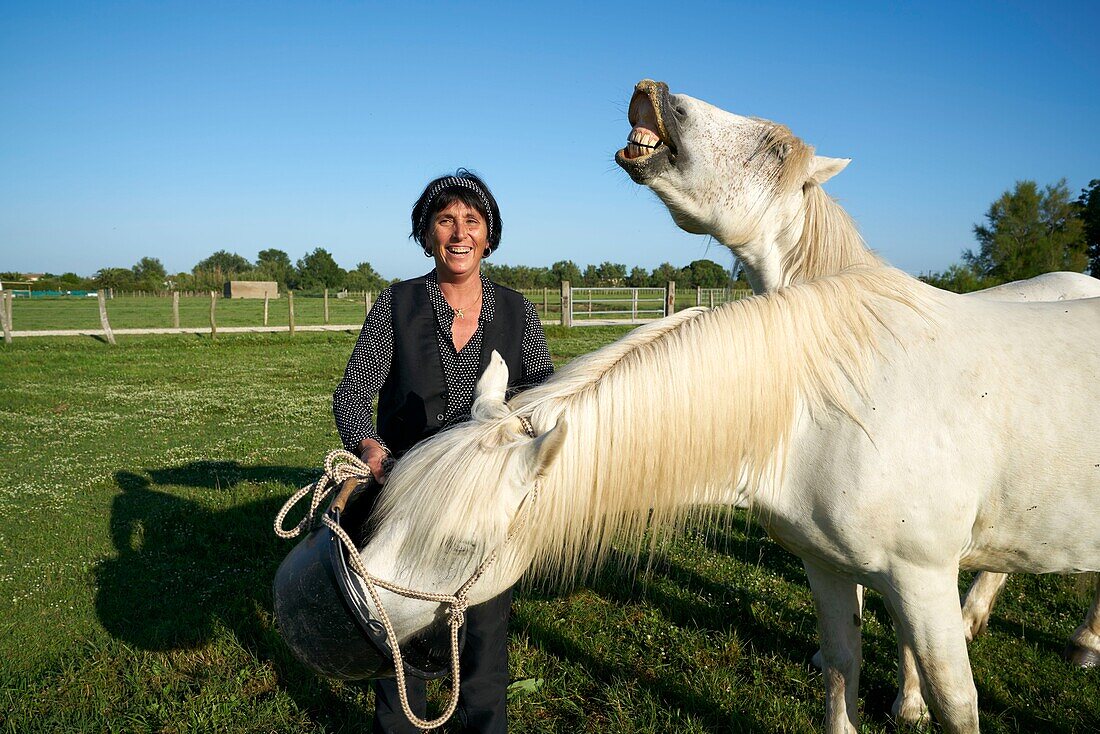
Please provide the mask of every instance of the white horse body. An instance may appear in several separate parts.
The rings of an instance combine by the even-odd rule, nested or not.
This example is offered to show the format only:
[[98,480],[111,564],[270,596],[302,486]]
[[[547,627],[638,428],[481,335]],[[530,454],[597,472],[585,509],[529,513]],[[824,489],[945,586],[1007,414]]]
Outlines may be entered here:
[[[497,358],[482,379],[474,419],[415,447],[395,468],[383,496],[378,531],[361,555],[372,574],[427,591],[454,591],[503,538],[536,481],[543,485],[513,543],[471,592],[471,604],[490,598],[515,581],[530,564],[568,576],[596,562],[612,541],[668,532],[691,506],[736,502],[751,494],[756,516],[780,542],[804,559],[821,622],[830,731],[855,731],[859,657],[858,581],[882,593],[921,669],[933,708],[947,731],[977,730],[977,702],[965,646],[956,582],[960,566],[1000,571],[1065,572],[1100,569],[1100,517],[1090,511],[1100,499],[1100,414],[1091,408],[1100,400],[1099,299],[1049,304],[1008,304],[961,297],[931,288],[891,269],[878,268],[829,277],[708,312],[685,311],[573,362],[544,385],[505,403],[500,400],[507,370]],[[416,633],[439,616],[438,605],[382,596],[401,640]],[[683,437],[674,467],[666,461],[669,430]],[[530,416],[539,438],[525,439],[515,416]],[[679,395],[641,389],[650,384],[678,385]]]
[[[766,120],[736,115],[685,95],[670,95],[665,84],[644,79],[638,84],[628,112],[633,129],[628,146],[617,154],[617,161],[639,183],[650,187],[667,205],[675,221],[687,231],[713,235],[738,256],[756,293],[839,273],[850,267],[886,265],[865,247],[851,219],[822,190],[820,185],[847,166],[848,160],[818,156],[786,128]],[[972,299],[1026,302],[1100,297],[1100,280],[1077,273],[1061,272],[1045,274],[966,295]],[[1004,573],[977,573],[962,607],[968,641],[985,628],[995,600],[1007,582]],[[927,715],[911,653],[899,637],[899,695],[892,709],[901,720],[915,722]],[[1074,633],[1065,654],[1081,666],[1100,666],[1100,581],[1085,622]]]
[[[1100,414],[1086,396],[1097,395],[1096,375],[1100,375],[1100,352],[1080,337],[1090,330],[1100,335],[1100,299],[1063,304],[1007,307],[944,295],[953,318],[938,324],[925,341],[887,342],[864,401],[854,402],[856,422],[840,416],[824,423],[803,415],[796,430],[786,483],[775,494],[759,518],[799,555],[842,568],[845,559],[860,558],[865,568],[844,567],[853,576],[887,573],[900,557],[911,563],[1005,572],[1072,573],[1094,569],[1100,564],[1100,515],[1093,510],[1100,499],[1100,455],[1087,443],[1100,434]],[[898,320],[889,323],[896,332],[908,334],[931,331],[919,318],[896,306]]]

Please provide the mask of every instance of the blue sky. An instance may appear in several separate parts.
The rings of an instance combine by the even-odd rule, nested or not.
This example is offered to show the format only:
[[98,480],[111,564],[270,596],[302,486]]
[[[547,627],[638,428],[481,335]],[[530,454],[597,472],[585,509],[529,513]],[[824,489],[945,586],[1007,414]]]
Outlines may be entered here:
[[869,244],[893,263],[913,273],[946,267],[975,242],[970,231],[994,199],[1022,178],[1049,184],[1065,176],[1074,195],[1100,172],[1100,3],[1042,3],[630,3],[95,2],[0,2],[0,270],[92,273],[101,266],[130,266],[143,256],[156,256],[174,273],[221,248],[254,260],[259,249],[277,247],[295,258],[323,246],[347,269],[367,260],[385,277],[412,277],[430,266],[408,239],[410,206],[430,178],[465,165],[483,174],[501,203],[505,228],[499,263],[541,265],[568,258],[582,265],[610,260],[647,267],[708,257],[728,266],[731,256],[711,240],[678,231],[657,199],[631,182],[612,160],[629,130],[624,113],[635,81],[648,77],[732,111],[784,122],[822,154],[853,158],[851,166],[825,187],[856,218]]

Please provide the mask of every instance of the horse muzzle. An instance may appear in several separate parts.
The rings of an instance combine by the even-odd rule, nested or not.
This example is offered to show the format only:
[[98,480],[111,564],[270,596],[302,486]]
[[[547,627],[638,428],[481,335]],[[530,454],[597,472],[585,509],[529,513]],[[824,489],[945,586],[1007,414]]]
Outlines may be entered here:
[[[346,547],[329,527],[322,524],[310,532],[287,556],[278,568],[274,582],[274,610],[279,632],[296,657],[307,666],[323,676],[347,680],[387,678],[395,675],[393,649],[382,623],[372,614],[366,593],[349,564]],[[446,618],[442,618],[400,645],[405,673],[423,679],[438,678],[450,673],[451,640]],[[357,548],[365,546],[365,529],[381,487],[374,481],[360,484],[345,498],[338,497],[326,512],[352,539]],[[465,632],[463,628],[459,640],[460,647],[464,642]]]

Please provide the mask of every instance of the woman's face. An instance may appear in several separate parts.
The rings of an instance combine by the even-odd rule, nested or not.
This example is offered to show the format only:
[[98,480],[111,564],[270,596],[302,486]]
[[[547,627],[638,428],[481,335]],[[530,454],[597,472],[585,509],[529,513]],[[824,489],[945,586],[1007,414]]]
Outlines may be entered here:
[[428,237],[436,263],[437,273],[440,278],[447,280],[473,274],[480,275],[480,263],[486,252],[488,233],[484,217],[475,209],[460,201],[456,201],[433,215],[428,228]]

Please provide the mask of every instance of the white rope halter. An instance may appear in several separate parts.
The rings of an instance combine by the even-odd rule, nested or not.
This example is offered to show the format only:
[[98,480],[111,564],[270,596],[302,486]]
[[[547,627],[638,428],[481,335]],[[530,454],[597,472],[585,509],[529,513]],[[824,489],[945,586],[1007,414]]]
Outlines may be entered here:
[[[344,545],[351,565],[366,587],[377,609],[379,618],[391,643],[398,694],[404,714],[413,725],[426,730],[434,729],[446,723],[456,710],[460,691],[459,632],[465,621],[469,591],[497,559],[499,548],[494,550],[453,595],[418,591],[373,576],[364,566],[358,550],[344,529],[327,513],[320,519]],[[377,586],[406,598],[449,604],[448,623],[450,627],[452,691],[448,705],[439,717],[430,721],[422,719],[412,712],[408,700],[403,659],[397,636],[377,591]],[[369,480],[372,475],[369,467],[355,455],[345,450],[335,450],[326,455],[323,475],[315,482],[296,491],[284,505],[275,518],[274,531],[281,538],[292,539],[312,524],[316,510],[325,496],[348,479]],[[511,541],[537,496],[539,485],[537,479],[534,488],[522,501],[502,546]],[[290,510],[302,497],[313,491],[308,512],[296,526],[288,530],[283,527],[283,521]],[[528,436],[535,437],[533,428],[527,418],[521,416],[520,420]]]

